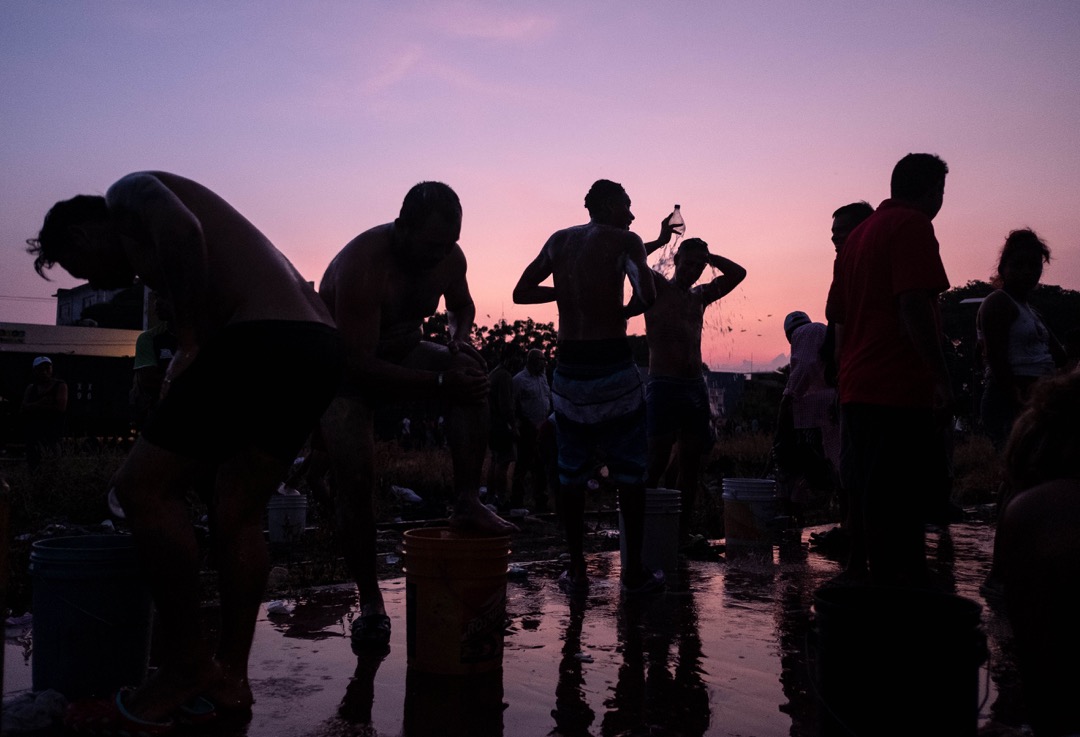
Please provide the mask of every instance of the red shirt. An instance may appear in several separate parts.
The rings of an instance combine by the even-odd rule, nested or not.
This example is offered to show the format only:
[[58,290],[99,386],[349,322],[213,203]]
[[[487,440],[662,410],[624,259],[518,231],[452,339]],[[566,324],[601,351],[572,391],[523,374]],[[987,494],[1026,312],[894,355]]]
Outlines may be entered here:
[[933,385],[931,373],[911,342],[901,321],[897,297],[905,292],[922,290],[935,297],[935,323],[940,334],[940,319],[936,296],[950,287],[939,253],[939,247],[931,221],[925,214],[900,201],[885,200],[873,214],[850,234],[838,256],[826,311],[830,319],[843,325],[838,379],[841,403],[855,402],[902,407],[932,407]]

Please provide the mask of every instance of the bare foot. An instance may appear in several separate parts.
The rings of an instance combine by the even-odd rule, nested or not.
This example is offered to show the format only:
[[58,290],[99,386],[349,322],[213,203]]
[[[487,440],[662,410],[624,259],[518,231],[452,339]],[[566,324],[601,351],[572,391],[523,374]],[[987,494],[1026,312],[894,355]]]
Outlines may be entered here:
[[167,720],[183,705],[202,693],[220,678],[220,672],[215,663],[209,660],[204,663],[177,668],[158,668],[146,682],[125,698],[125,708],[133,715],[142,720],[153,722],[162,722]]
[[449,519],[450,527],[458,531],[476,533],[484,535],[497,536],[507,535],[520,530],[517,526],[501,518],[484,505],[475,497],[459,499]]
[[248,679],[245,674],[237,675],[230,673],[226,666],[220,665],[217,679],[200,694],[213,702],[218,708],[232,712],[250,712],[254,700]]

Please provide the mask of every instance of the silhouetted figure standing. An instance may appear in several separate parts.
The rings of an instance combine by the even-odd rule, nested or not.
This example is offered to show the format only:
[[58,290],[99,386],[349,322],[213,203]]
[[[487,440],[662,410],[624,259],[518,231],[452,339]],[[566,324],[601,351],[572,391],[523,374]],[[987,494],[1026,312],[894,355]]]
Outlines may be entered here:
[[59,454],[68,402],[68,388],[66,382],[55,377],[52,360],[46,356],[37,356],[32,363],[32,381],[26,388],[20,409],[24,430],[27,463],[31,470],[39,469],[44,455]]
[[[608,180],[597,180],[584,199],[591,222],[555,232],[524,271],[512,294],[516,304],[557,302],[559,314],[558,360],[552,386],[556,422],[562,502],[561,509],[570,556],[570,568],[563,574],[562,585],[579,594],[588,586],[583,546],[585,497],[588,481],[605,465],[617,487],[624,522],[627,557],[622,570],[622,585],[630,593],[662,587],[663,573],[646,571],[641,564],[644,524],[647,439],[645,429],[644,388],[626,336],[627,307],[623,303],[624,282],[629,277],[636,297],[646,309],[655,301],[655,288],[641,239],[628,230],[634,218],[630,210],[630,200],[622,186]],[[550,276],[554,286],[541,285]]]
[[487,502],[503,506],[507,504],[509,486],[508,477],[511,464],[517,460],[517,433],[513,394],[513,378],[520,360],[514,353],[514,349],[507,347],[499,362],[489,375],[490,388],[489,403],[490,414],[488,443],[490,452],[487,480]]
[[545,467],[539,452],[538,440],[540,429],[552,410],[551,391],[546,373],[546,362],[543,352],[538,349],[531,349],[527,355],[525,368],[513,376],[513,400],[517,438],[517,460],[514,468],[510,502],[512,506],[519,507],[524,505],[527,478],[531,476],[533,492],[534,511],[542,512],[547,510],[547,481]]
[[[728,258],[709,252],[708,244],[699,238],[690,238],[683,241],[674,256],[675,271],[671,280],[653,269],[657,300],[644,314],[649,352],[649,378],[646,392],[648,423],[648,487],[657,487],[672,461],[672,449],[676,448],[676,486],[681,492],[680,538],[689,538],[699,484],[701,459],[712,445],[711,412],[701,353],[702,328],[706,309],[736,288],[746,278],[746,269]],[[666,218],[662,223],[660,238],[645,245],[648,253],[656,251],[671,238]],[[708,266],[721,273],[704,284],[695,286]]]
[[805,506],[814,492],[831,496],[839,466],[840,437],[838,418],[836,414],[836,392],[826,381],[822,351],[826,330],[825,324],[812,321],[805,312],[796,311],[785,316],[784,330],[791,347],[788,377],[781,400],[778,419],[777,441],[774,446],[780,478],[781,498],[786,504],[786,510],[800,527]]
[[880,585],[927,585],[924,522],[926,499],[919,498],[938,488],[946,467],[942,425],[950,421],[953,396],[942,347],[938,296],[949,287],[931,220],[941,210],[947,166],[939,157],[929,154],[908,154],[893,168],[890,197],[850,235],[840,252],[826,316],[843,327],[839,334],[839,389],[844,432],[848,437],[848,453],[841,463],[849,464],[866,541],[871,581]]

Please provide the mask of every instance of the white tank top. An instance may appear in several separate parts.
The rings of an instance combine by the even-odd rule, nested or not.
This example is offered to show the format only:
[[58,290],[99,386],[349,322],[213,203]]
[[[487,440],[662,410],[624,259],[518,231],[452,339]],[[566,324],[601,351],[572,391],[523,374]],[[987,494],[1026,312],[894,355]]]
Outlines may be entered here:
[[1052,374],[1056,367],[1050,350],[1049,333],[1038,313],[1027,304],[1018,302],[1009,295],[1018,309],[1018,315],[1009,328],[1008,360],[1013,374],[1019,376],[1044,376]]

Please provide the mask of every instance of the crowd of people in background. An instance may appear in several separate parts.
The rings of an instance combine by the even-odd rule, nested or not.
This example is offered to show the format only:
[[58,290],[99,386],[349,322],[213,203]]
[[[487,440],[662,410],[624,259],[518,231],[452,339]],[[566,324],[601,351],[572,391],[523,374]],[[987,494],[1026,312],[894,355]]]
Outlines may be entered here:
[[[683,492],[680,538],[689,537],[703,461],[714,439],[700,350],[705,311],[747,279],[746,269],[697,238],[684,239],[674,254],[673,276],[651,268],[647,259],[681,232],[668,216],[648,244],[632,232],[631,200],[620,183],[598,179],[584,197],[590,222],[555,231],[524,270],[512,292],[517,304],[555,303],[559,307],[557,361],[540,350],[506,351],[489,367],[470,340],[476,315],[459,238],[463,206],[452,189],[442,182],[420,182],[406,194],[397,219],[360,232],[330,262],[316,291],[251,223],[211,190],[174,174],[144,171],[119,179],[103,197],[80,196],[53,206],[31,248],[39,275],[55,265],[101,289],[130,286],[137,277],[157,294],[161,323],[139,337],[132,399],[138,410],[139,438],[112,483],[113,496],[130,523],[151,580],[163,635],[159,667],[147,682],[106,704],[73,705],[68,722],[87,731],[167,722],[193,698],[209,699],[219,710],[251,714],[247,660],[269,563],[259,515],[303,446],[329,492],[338,542],[359,594],[360,610],[350,629],[357,653],[387,648],[391,625],[376,576],[374,413],[395,400],[429,401],[443,410],[435,426],[452,459],[454,495],[447,524],[461,534],[508,536],[518,531],[509,510],[548,511],[554,498],[570,560],[558,583],[573,598],[590,590],[590,572],[583,545],[585,500],[600,468],[618,491],[625,549],[619,578],[624,597],[645,597],[665,589],[664,573],[642,564],[646,488],[667,482]],[[938,156],[918,153],[901,158],[891,174],[891,196],[876,207],[858,201],[833,212],[834,269],[822,323],[797,310],[783,319],[792,357],[779,415],[775,452],[784,512],[797,521],[811,494],[834,494],[842,514],[835,536],[848,560],[841,580],[900,587],[929,587],[924,526],[939,516],[949,488],[954,395],[944,351],[938,298],[949,286],[932,222],[942,207],[948,166]],[[1075,429],[1077,372],[1062,375],[1065,353],[1029,301],[1051,252],[1032,230],[1010,232],[997,267],[999,282],[978,311],[978,330],[987,376],[981,411],[985,429],[1008,460],[994,571],[1017,618],[1025,678],[1041,686],[1066,666],[1047,650],[1046,633],[1066,626],[1057,613],[1066,604],[1048,571],[1078,568]],[[183,499],[197,480],[207,500],[221,587],[222,627],[215,649],[199,629],[197,547]],[[31,465],[59,441],[67,392],[47,357],[38,357],[23,403]],[[643,379],[628,344],[627,319],[644,313],[650,363]],[[449,319],[448,343],[424,339],[421,325],[443,302]],[[242,382],[231,381],[234,369],[254,355],[275,355]],[[404,419],[398,440],[411,447],[423,431],[417,419]]]

